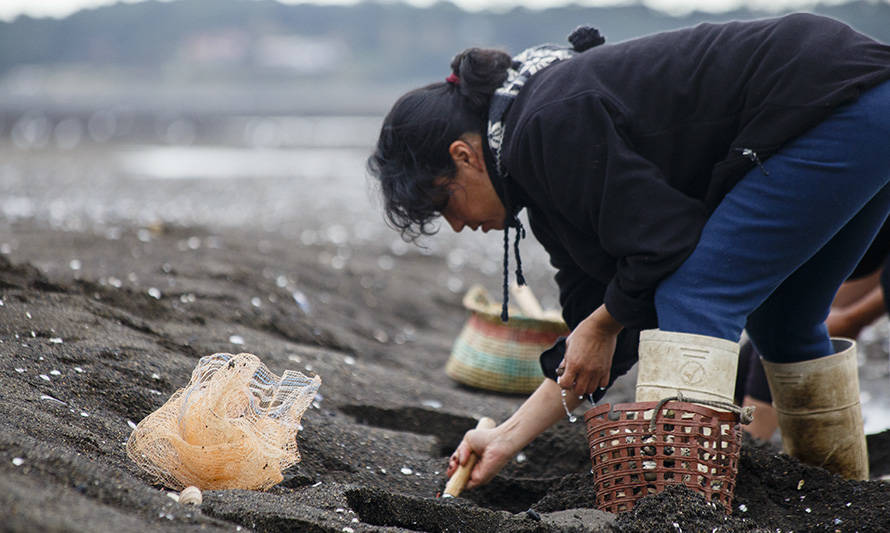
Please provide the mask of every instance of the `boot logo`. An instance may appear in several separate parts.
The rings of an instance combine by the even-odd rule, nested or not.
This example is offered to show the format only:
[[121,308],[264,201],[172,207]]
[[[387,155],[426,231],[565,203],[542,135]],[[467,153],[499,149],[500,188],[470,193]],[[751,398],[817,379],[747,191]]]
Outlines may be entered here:
[[680,374],[683,382],[689,385],[696,385],[704,381],[706,372],[702,364],[696,361],[688,361],[680,368]]

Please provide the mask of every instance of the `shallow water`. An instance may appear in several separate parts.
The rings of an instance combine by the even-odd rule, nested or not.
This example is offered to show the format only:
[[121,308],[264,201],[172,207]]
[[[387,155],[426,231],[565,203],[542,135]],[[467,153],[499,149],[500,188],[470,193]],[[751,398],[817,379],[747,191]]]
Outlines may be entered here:
[[356,174],[356,169],[361,169],[368,155],[368,149],[329,147],[297,148],[270,148],[182,146],[164,147],[141,145],[125,146],[114,154],[114,164],[127,175],[161,179],[217,179],[282,177],[317,182],[327,179],[335,185],[338,177]]

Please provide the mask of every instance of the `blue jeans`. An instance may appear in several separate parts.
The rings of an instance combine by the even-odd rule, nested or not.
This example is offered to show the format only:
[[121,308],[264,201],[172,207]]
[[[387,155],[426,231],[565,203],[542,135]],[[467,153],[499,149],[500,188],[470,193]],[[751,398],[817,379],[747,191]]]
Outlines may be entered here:
[[865,92],[856,102],[838,108],[829,118],[797,138],[763,163],[763,169],[755,167],[728,193],[708,220],[695,250],[679,268],[659,285],[654,296],[660,330],[693,333],[738,341],[744,327],[764,359],[775,362],[794,362],[817,358],[833,352],[824,323],[837,288],[849,276],[890,213],[890,81]]

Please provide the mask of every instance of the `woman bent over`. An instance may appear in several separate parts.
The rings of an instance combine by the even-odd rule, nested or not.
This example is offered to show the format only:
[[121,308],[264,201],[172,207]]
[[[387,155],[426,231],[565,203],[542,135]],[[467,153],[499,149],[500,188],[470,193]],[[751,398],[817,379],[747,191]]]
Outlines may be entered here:
[[506,267],[509,228],[522,235],[516,213],[525,208],[534,235],[548,252],[556,272],[564,318],[572,330],[558,359],[541,361],[550,377],[509,419],[493,430],[470,430],[450,460],[449,474],[474,451],[479,457],[468,486],[487,483],[514,454],[563,415],[560,388],[599,399],[608,386],[636,362],[638,341],[736,351],[744,328],[763,357],[787,452],[851,478],[868,478],[853,341],[829,338],[824,325],[834,294],[864,253],[890,211],[890,49],[834,20],[804,13],[773,19],[705,25],[607,45],[595,30],[583,29],[570,36],[574,48],[536,46],[512,58],[499,50],[469,49],[455,57],[447,80],[412,91],[398,100],[386,118],[368,169],[379,180],[389,221],[408,238],[433,232],[432,222],[442,215],[453,229],[503,230]]

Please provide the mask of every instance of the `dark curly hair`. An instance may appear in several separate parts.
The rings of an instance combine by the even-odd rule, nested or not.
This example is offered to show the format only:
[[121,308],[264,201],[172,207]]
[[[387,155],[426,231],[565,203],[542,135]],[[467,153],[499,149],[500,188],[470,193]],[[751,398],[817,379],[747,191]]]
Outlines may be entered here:
[[451,143],[470,133],[485,135],[490,96],[504,81],[512,61],[509,55],[499,50],[472,48],[459,53],[452,61],[451,70],[458,80],[435,83],[412,91],[399,98],[385,118],[375,151],[367,160],[368,172],[379,181],[386,217],[389,223],[400,232],[405,240],[412,241],[423,235],[435,233],[431,222],[444,211],[449,199],[448,180],[453,179],[457,169],[449,153]]

